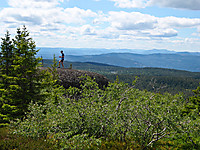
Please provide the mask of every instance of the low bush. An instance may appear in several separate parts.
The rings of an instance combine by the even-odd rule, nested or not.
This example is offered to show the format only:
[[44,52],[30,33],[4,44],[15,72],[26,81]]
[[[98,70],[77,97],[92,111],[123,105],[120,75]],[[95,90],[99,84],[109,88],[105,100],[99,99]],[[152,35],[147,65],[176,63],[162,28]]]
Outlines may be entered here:
[[58,90],[52,94],[51,98],[46,101],[45,105],[40,105],[36,103],[31,103],[29,107],[29,112],[23,121],[19,120],[13,123],[13,127],[16,129],[14,134],[36,138],[42,138],[47,139],[53,143],[58,143],[61,148],[68,149],[105,149],[115,148],[113,142],[124,148],[121,149],[130,149],[133,147],[132,143],[135,143],[135,148],[142,149],[149,149],[153,147],[158,146],[160,142],[169,143],[171,141],[178,144],[183,143],[182,146],[186,143],[191,145],[190,148],[199,149],[197,137],[198,138],[199,129],[198,120],[187,116],[182,116],[182,109],[184,105],[184,101],[181,95],[177,95],[173,96],[169,94],[162,95],[140,90],[134,88],[134,82],[132,87],[131,87],[124,83],[118,83],[118,81],[109,84],[104,90],[100,89],[94,81],[89,77],[83,77],[81,89],[70,87],[63,93]]

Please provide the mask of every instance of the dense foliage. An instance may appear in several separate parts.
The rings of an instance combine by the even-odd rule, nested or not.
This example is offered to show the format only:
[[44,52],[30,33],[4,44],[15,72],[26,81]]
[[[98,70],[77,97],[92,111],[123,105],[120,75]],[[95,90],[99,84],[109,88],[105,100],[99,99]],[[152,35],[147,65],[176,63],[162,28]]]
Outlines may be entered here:
[[17,34],[14,39],[11,40],[9,32],[8,31],[4,38],[2,38],[0,60],[0,126],[4,126],[8,123],[10,119],[18,118],[24,115],[24,112],[27,111],[28,104],[32,101],[36,102],[43,103],[45,99],[48,94],[44,92],[49,84],[48,80],[49,80],[48,73],[43,72],[38,69],[40,58],[36,58],[35,56],[37,52],[35,42],[29,37],[29,33],[25,26],[21,29],[17,29]]
[[186,106],[184,110],[184,113],[188,114],[192,114],[193,115],[194,113],[200,116],[200,86],[195,90],[193,90],[194,94],[195,95],[189,98],[189,102]]
[[137,142],[141,150],[155,145],[158,141],[167,137],[167,139],[178,143],[179,146],[189,146],[195,148],[199,147],[199,119],[198,115],[192,117],[186,116],[182,116],[182,109],[184,106],[184,99],[179,95],[173,96],[169,94],[163,95],[153,93],[139,90],[126,84],[117,82],[111,83],[103,90],[99,89],[96,83],[90,78],[88,77],[83,81],[81,89],[71,87],[64,92],[57,92],[58,96],[56,98],[52,96],[50,100],[49,98],[44,105],[35,104],[31,103],[29,109],[30,113],[28,113],[25,119],[14,124],[16,129],[15,133],[33,137],[40,137],[49,139],[53,142],[57,141],[61,147],[68,149],[82,149],[94,147],[97,148],[101,148],[103,141],[113,141],[124,142],[126,148],[130,148]]

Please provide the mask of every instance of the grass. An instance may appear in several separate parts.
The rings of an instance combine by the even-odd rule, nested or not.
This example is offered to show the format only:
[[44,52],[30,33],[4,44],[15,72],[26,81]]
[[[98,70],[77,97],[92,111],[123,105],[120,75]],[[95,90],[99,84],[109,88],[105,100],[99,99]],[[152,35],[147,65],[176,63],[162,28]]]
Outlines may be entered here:
[[0,128],[0,150],[57,150],[56,145],[49,142],[45,141],[45,139],[34,139],[30,137],[23,137],[25,136],[15,135],[10,133],[8,128]]
[[[57,145],[58,144],[52,143],[44,139],[38,138],[39,139],[34,139],[30,137],[26,137],[19,135],[11,134],[10,130],[11,129],[3,127],[5,128],[0,128],[0,150],[57,150],[59,149]],[[128,149],[137,150],[141,150],[141,146],[136,142],[133,140],[129,139],[127,143],[116,141],[102,141],[101,145],[97,146],[95,145],[91,145],[91,149],[110,150],[124,150]],[[177,143],[173,141],[166,140],[162,140],[158,142],[152,147],[145,148],[148,150],[172,150],[181,149],[186,150],[195,149],[192,144],[186,143]],[[199,148],[198,146],[197,150]]]

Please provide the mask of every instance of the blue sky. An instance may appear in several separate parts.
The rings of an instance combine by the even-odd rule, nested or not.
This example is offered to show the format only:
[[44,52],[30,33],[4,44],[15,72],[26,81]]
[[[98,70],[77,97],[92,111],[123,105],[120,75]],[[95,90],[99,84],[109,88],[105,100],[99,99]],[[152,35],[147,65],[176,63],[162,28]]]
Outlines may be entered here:
[[54,47],[77,48],[96,48],[119,49],[165,49],[177,51],[183,51],[200,52],[200,0],[189,0],[185,1],[181,0],[19,0],[0,0],[0,37],[3,37],[7,30],[14,36],[17,28],[22,27],[22,25],[26,25],[33,39],[38,47]]

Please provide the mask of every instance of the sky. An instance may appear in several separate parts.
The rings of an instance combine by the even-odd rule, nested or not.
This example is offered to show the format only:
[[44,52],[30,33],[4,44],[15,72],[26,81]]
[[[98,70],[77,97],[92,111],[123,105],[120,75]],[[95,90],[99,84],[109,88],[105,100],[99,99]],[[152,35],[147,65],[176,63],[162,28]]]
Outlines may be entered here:
[[144,49],[148,50],[153,49],[164,49],[177,51],[200,52],[200,0],[116,0],[0,0],[0,37],[4,37],[6,32],[9,31],[12,36],[16,35],[17,28],[21,28],[24,24],[30,33],[30,35],[36,43],[37,47],[52,47],[75,48],[95,48],[116,49]]

